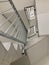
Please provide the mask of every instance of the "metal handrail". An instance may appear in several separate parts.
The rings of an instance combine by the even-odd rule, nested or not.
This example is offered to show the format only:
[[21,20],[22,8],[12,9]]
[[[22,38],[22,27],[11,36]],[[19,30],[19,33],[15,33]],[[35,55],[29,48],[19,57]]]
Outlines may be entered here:
[[[25,32],[23,32],[23,28],[22,31],[22,33],[24,33],[26,32],[25,36],[24,34],[23,34],[25,38],[26,36],[27,38],[26,34],[27,34],[27,29],[24,24],[22,19],[14,5],[15,4],[11,1],[13,0],[8,0],[12,6],[12,7],[16,14],[16,18],[17,16],[19,18],[18,22],[19,21],[18,23],[20,23],[17,25],[16,26],[17,22],[15,25],[15,23],[17,20],[17,18],[13,19],[15,20],[13,21],[12,22],[9,26],[5,31],[5,32],[0,31],[0,35],[2,36],[10,39],[16,41],[20,43],[26,44],[26,40],[24,41],[23,39],[23,41],[19,39],[17,39],[17,37],[19,34],[20,32],[21,33],[20,29],[18,29],[23,27],[19,27],[19,24],[23,24],[22,25],[24,28]],[[4,24],[10,21],[8,20],[12,19],[10,18],[14,16],[14,14],[12,15],[6,19],[6,21],[1,24],[0,27],[0,28],[4,25],[6,25]],[[12,32],[10,30],[10,34],[8,34],[8,32],[11,28],[14,24],[14,26]],[[20,33],[20,37],[22,36]],[[12,34],[11,35],[11,33],[12,33]],[[14,35],[14,33],[15,33],[15,34]]]
[[19,42],[23,44],[26,44],[26,42],[21,41],[14,37],[9,35],[10,34],[5,33],[1,31],[0,30],[0,35],[4,37],[8,38],[17,42]]
[[16,14],[17,15],[19,15],[17,16],[21,19],[20,20],[24,26],[24,27],[26,30],[27,32],[27,29],[23,22],[23,21],[16,8],[13,2],[11,1],[13,0],[8,0],[12,6],[12,7],[14,10]]

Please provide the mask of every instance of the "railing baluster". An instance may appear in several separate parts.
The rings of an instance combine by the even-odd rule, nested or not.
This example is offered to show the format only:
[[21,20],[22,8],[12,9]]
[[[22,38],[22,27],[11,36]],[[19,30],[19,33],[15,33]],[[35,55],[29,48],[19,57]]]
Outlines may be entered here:
[[10,36],[10,35],[0,31],[0,36],[2,36],[15,41],[25,44],[26,43],[18,39],[13,36]]
[[17,24],[11,34],[12,36],[14,33],[14,32],[18,27],[18,26]]
[[5,32],[6,34],[8,31],[13,25],[16,21],[16,18],[7,29]]
[[16,38],[19,32],[19,31],[18,29],[14,36]]

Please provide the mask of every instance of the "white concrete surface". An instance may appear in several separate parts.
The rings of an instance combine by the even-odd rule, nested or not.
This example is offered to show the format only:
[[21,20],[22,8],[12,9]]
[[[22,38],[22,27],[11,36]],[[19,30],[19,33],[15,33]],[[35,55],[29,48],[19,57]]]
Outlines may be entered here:
[[49,26],[49,0],[35,0],[36,2],[36,8],[37,12],[36,10],[37,14],[38,26],[39,31],[39,35],[48,35],[49,33],[49,28],[48,30]]
[[34,65],[49,65],[49,55],[47,56],[42,59],[36,64]]

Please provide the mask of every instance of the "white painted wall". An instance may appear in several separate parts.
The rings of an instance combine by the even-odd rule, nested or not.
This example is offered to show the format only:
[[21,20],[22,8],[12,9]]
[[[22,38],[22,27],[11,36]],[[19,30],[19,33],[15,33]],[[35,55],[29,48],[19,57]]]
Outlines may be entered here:
[[34,0],[36,1],[36,5],[37,15],[38,25],[39,31],[39,35],[49,35],[49,0]]
[[28,48],[27,46],[28,50],[27,48],[27,54],[29,58],[31,65],[34,65],[40,61],[40,59],[41,59],[46,56],[48,55],[49,51],[49,40],[48,42],[49,38],[47,35],[47,37],[45,36],[46,37],[41,37],[35,38],[33,39],[32,37],[28,43]]

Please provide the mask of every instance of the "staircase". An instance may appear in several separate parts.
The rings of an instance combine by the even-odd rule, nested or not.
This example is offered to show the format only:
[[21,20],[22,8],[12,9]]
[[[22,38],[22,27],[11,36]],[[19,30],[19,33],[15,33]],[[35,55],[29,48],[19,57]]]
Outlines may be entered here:
[[[12,2],[12,0],[8,0],[8,1],[0,1],[0,5],[1,5],[1,10],[0,10],[0,36],[2,36],[16,41],[25,44],[27,39],[27,30],[23,22],[22,18],[20,16],[16,8],[15,8],[14,3]],[[3,6],[3,5],[5,5]],[[5,6],[5,7],[4,7]]]
[[14,5],[15,4],[11,1],[13,0],[7,0],[9,1],[6,0],[2,1],[4,0],[0,0],[0,65],[10,65],[10,63],[16,60],[17,60],[22,57],[22,55],[20,49],[19,49],[16,51],[11,43],[11,46],[8,52],[7,52],[5,48],[3,47],[2,42],[5,42],[8,41],[6,42],[10,41],[12,43],[21,43],[25,45],[27,41],[27,30],[24,24],[22,19]]

